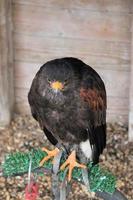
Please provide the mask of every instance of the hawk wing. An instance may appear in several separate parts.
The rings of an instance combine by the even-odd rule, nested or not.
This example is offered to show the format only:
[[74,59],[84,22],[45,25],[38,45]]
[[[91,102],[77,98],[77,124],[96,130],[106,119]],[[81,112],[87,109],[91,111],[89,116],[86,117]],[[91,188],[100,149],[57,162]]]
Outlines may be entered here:
[[37,81],[36,78],[37,80],[36,76],[33,80],[31,88],[28,94],[28,101],[30,105],[31,111],[31,113],[33,117],[36,121],[38,121],[39,124],[41,128],[44,132],[47,138],[53,145],[57,145],[58,141],[57,140],[53,135],[46,127],[44,124],[44,122],[42,120],[43,112],[44,112],[42,107],[41,104],[41,99],[39,99],[39,95],[38,94],[36,98],[36,89],[37,85]]
[[88,126],[89,128],[87,129],[88,133],[89,140],[91,145],[93,154],[92,157],[94,163],[98,163],[100,154],[102,153],[106,145],[106,92],[104,84],[102,80],[98,74],[93,70],[88,76],[85,76],[85,78],[82,83],[82,85],[80,89],[80,96],[82,100],[86,106],[88,108],[86,112],[88,112],[86,116],[87,116],[88,120]]

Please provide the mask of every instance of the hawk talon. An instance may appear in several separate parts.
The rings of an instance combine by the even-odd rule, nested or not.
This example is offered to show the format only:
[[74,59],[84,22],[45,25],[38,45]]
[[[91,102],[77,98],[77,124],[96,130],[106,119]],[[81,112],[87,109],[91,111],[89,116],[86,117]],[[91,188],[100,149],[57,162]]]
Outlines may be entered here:
[[60,150],[57,148],[56,148],[53,150],[49,150],[44,147],[43,146],[42,151],[44,151],[49,155],[46,156],[41,160],[39,165],[40,167],[43,166],[44,162],[45,162],[52,158],[53,157],[54,157],[58,154]]
[[69,156],[67,160],[61,165],[60,170],[62,170],[66,168],[66,166],[70,165],[69,166],[68,171],[68,180],[70,183],[72,176],[72,172],[75,167],[77,167],[85,169],[87,167],[85,165],[81,164],[79,164],[76,160],[76,153],[77,152],[73,151],[72,152]]

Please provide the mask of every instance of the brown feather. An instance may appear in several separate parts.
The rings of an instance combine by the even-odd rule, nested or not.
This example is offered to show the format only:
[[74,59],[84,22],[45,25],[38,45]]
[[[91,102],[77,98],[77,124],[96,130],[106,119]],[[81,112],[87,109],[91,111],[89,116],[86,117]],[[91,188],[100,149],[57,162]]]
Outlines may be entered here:
[[90,108],[94,111],[106,109],[106,98],[104,98],[104,95],[102,91],[95,89],[97,88],[89,89],[91,88],[85,89],[82,87],[80,90],[80,96],[84,101],[88,103]]

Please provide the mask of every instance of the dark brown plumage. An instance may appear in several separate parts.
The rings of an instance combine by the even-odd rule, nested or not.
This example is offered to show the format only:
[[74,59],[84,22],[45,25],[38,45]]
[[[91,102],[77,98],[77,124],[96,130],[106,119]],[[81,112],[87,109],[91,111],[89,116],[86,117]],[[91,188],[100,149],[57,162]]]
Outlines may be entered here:
[[[63,58],[61,59],[57,59],[50,61],[43,65],[37,73],[32,83],[28,96],[29,103],[31,108],[32,115],[39,123],[41,127],[44,131],[47,137],[52,144],[55,145],[59,142],[66,146],[69,144],[74,146],[75,145],[79,146],[83,151],[88,158],[92,158],[93,162],[96,163],[99,161],[99,157],[105,147],[106,143],[106,93],[104,84],[102,80],[95,70],[78,59],[74,58]],[[91,147],[91,156],[86,154],[90,152],[90,145]],[[86,145],[90,143],[88,150]]]

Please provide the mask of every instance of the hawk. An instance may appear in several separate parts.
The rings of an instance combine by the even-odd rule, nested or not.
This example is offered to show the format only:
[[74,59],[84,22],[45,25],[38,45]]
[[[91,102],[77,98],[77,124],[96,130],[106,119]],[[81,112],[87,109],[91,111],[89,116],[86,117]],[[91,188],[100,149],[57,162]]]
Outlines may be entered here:
[[49,141],[56,147],[54,150],[50,151],[45,148],[42,148],[49,154],[40,162],[40,166],[47,160],[55,156],[60,152],[59,147],[57,147],[57,144],[61,144],[67,149],[68,146],[72,147],[69,155],[65,163],[61,167],[61,169],[65,168],[68,164],[69,168],[68,179],[71,180],[72,171],[75,166],[85,168],[85,165],[81,164],[76,161],[76,152],[77,148],[81,150],[86,158],[92,160],[95,165],[99,162],[99,157],[106,145],[106,93],[105,86],[103,81],[96,71],[88,65],[76,58],[70,57],[66,57],[64,58],[56,59],[49,61],[42,66],[37,73],[32,83],[28,96],[29,103],[31,108],[31,112],[33,116],[39,123]]

